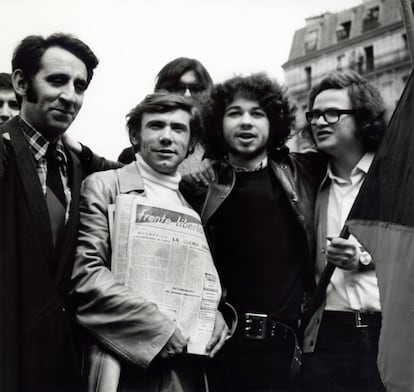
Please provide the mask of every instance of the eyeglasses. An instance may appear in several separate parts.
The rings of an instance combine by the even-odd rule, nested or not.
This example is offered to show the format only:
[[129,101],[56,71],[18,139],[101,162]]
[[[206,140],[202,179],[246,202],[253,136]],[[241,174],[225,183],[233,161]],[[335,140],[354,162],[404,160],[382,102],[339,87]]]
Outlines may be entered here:
[[354,114],[356,110],[350,110],[331,108],[329,108],[323,111],[319,110],[314,110],[306,112],[305,114],[307,122],[312,125],[322,116],[327,123],[331,125],[336,123],[340,121],[341,115],[348,114]]
[[168,91],[178,94],[183,95],[187,89],[189,90],[191,95],[198,94],[204,91],[205,90],[203,86],[199,83],[185,83],[180,82],[168,87]]

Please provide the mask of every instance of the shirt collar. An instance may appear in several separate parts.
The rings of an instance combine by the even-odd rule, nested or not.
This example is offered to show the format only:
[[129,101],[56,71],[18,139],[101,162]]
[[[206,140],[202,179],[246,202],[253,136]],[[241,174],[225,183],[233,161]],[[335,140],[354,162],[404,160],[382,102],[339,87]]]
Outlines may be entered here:
[[266,168],[268,164],[268,156],[266,155],[253,169],[249,169],[241,167],[236,166],[230,162],[230,161],[227,155],[225,158],[229,165],[233,168],[235,172],[251,172],[260,170]]
[[[36,161],[39,161],[43,158],[45,158],[46,152],[50,142],[39,132],[25,120],[21,118],[22,122],[24,123],[23,132],[25,138],[28,143]],[[60,137],[56,144],[56,153],[58,158],[60,158],[64,165],[67,166],[67,159],[63,142]]]
[[[374,158],[374,153],[365,153],[352,170],[351,173],[351,178],[359,173],[367,174]],[[338,182],[344,182],[343,179],[333,174],[331,164],[329,161],[327,168],[327,172],[322,182],[323,187],[328,182],[328,178],[330,181],[334,180]]]

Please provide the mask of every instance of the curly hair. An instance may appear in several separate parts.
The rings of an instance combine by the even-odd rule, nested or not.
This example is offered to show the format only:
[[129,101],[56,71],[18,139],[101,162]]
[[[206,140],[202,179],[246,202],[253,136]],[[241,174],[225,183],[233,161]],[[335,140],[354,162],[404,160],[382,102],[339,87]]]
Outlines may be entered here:
[[190,145],[188,153],[192,153],[195,145],[198,141],[201,131],[201,123],[199,111],[191,98],[174,94],[162,92],[148,94],[144,99],[127,114],[127,126],[130,142],[138,152],[140,145],[140,136],[143,113],[165,113],[180,109],[185,111],[191,114],[190,124]]
[[257,73],[245,77],[241,76],[237,76],[228,80],[223,83],[214,85],[202,98],[202,112],[203,126],[202,143],[206,151],[206,156],[213,159],[220,159],[228,153],[228,147],[223,134],[223,119],[226,107],[237,97],[241,97],[256,100],[265,112],[269,120],[269,139],[267,145],[267,150],[272,151],[283,146],[294,124],[294,115],[295,109],[289,101],[284,88],[275,81],[270,79],[265,73]]
[[[361,139],[366,152],[375,152],[379,145],[385,133],[387,127],[385,104],[377,88],[355,71],[347,70],[349,71],[336,71],[329,74],[310,90],[308,108],[312,110],[314,102],[318,94],[329,89],[347,89],[352,107],[356,112],[354,117],[357,130],[356,135]],[[313,138],[310,123],[304,127],[302,134],[315,145],[315,142]]]

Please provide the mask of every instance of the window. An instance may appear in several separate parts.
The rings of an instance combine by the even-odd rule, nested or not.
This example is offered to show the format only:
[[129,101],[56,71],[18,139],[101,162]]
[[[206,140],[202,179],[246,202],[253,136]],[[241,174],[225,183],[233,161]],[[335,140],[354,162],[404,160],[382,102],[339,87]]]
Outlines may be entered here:
[[312,71],[311,66],[307,66],[309,67],[305,67],[306,82],[307,88],[308,89],[310,89],[312,86]]
[[305,38],[305,51],[308,52],[313,51],[317,49],[318,37],[318,32],[317,30],[313,30],[308,32]]
[[349,38],[350,36],[351,25],[351,21],[347,21],[347,22],[342,23],[338,26],[336,30],[337,40],[338,42]]
[[374,69],[374,53],[373,46],[369,46],[364,48],[365,56],[365,62],[366,60],[365,67],[365,71],[368,72],[373,71]]
[[367,8],[365,16],[363,20],[363,32],[365,32],[373,29],[379,26],[379,10],[380,12],[379,6],[374,6],[376,7]]

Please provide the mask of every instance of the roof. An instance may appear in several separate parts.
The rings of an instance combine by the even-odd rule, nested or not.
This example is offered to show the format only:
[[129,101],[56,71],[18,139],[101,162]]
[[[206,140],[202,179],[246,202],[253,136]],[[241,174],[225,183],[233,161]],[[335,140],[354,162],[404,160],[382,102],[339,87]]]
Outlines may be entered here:
[[[307,25],[304,27],[295,31],[289,57],[288,62],[293,61],[317,51],[329,48],[338,44],[337,31],[341,29],[346,22],[350,22],[349,36],[345,40],[352,40],[376,29],[383,28],[388,25],[392,25],[402,20],[399,0],[374,0],[367,1],[360,5],[337,13],[325,13],[318,16],[307,18]],[[316,38],[315,48],[306,50],[306,42],[311,40],[312,33]],[[369,19],[370,10],[374,9],[379,6],[378,20]]]

